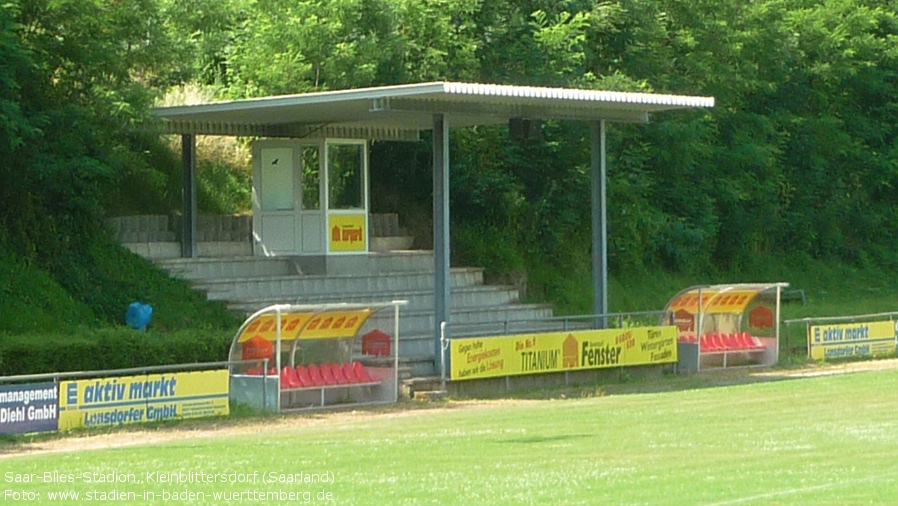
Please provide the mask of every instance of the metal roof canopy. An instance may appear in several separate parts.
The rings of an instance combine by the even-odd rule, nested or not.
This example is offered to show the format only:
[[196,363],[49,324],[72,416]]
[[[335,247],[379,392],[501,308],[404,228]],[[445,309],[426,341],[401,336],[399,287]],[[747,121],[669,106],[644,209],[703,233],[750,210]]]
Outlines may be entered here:
[[319,92],[192,105],[156,108],[155,114],[164,119],[166,133],[210,135],[254,135],[274,137],[302,137],[329,129],[356,133],[356,137],[375,139],[416,139],[418,132],[433,129],[433,114],[447,114],[453,127],[501,124],[512,118],[553,119],[646,123],[651,113],[673,109],[714,106],[714,98],[655,94],[446,82],[435,82],[360,89]]
[[[606,181],[605,122],[647,123],[651,113],[677,109],[714,107],[714,98],[689,96],[450,82],[434,82],[359,89],[321,92],[159,108],[153,113],[164,120],[164,133],[183,135],[185,228],[181,251],[184,256],[196,255],[195,135],[227,135],[281,137],[327,136],[391,140],[417,140],[421,131],[433,130],[435,298],[434,348],[436,358],[440,355],[440,322],[449,323],[449,127],[503,124],[514,118],[588,121],[591,126],[592,207],[592,259],[594,274],[594,315],[607,314]],[[603,321],[597,318],[596,325],[603,326]]]

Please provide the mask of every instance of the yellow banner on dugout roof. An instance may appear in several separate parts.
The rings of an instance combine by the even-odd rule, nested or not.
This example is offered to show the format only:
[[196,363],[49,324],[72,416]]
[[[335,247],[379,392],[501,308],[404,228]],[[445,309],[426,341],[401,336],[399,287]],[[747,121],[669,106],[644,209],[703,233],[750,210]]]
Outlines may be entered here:
[[181,372],[67,381],[60,382],[59,411],[59,430],[65,430],[82,427],[152,422],[177,418],[190,418],[223,415],[229,414],[229,374],[227,369],[207,371]]
[[368,234],[365,226],[366,220],[366,216],[363,212],[362,214],[328,214],[328,251],[333,252],[363,252],[367,251],[367,238]]
[[[373,313],[369,308],[360,310],[339,310],[316,312],[281,312],[281,339],[286,341],[298,339],[343,338],[354,337],[365,322]],[[238,342],[242,343],[255,336],[259,336],[269,341],[277,341],[277,317],[275,313],[265,313],[246,323],[238,338]]]
[[[275,313],[266,313],[256,317],[244,327],[238,339],[238,342],[243,342],[257,335],[269,341],[277,341],[277,317]],[[281,340],[291,340],[295,339],[300,331],[314,314],[311,311],[304,313],[281,313]]]
[[367,319],[373,312],[369,309],[361,310],[331,311],[325,311],[317,313],[302,330],[298,339],[340,338],[354,337]]
[[703,289],[700,294],[697,289],[682,294],[669,304],[668,311],[684,310],[694,314],[698,312],[699,304],[701,300],[702,311],[708,313],[742,313],[758,293],[754,290],[731,290],[719,291],[708,289]]
[[898,345],[898,322],[888,321],[876,321],[859,323],[810,326],[808,330],[808,340],[809,354],[812,359],[832,359],[856,356],[881,356],[895,353]]
[[452,339],[450,343],[450,379],[455,380],[477,379],[503,376],[639,365],[670,363],[677,361],[677,328],[673,326],[660,326],[549,333]]

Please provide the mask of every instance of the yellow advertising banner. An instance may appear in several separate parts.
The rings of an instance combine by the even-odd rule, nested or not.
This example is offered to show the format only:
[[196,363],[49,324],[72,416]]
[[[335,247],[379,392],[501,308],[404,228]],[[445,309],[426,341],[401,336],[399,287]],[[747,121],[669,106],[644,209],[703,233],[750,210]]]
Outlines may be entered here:
[[367,319],[373,312],[369,309],[362,310],[338,311],[326,311],[317,313],[302,330],[299,339],[340,338],[354,337]]
[[[295,313],[281,313],[281,340],[334,338],[343,338],[354,337],[365,322],[372,313],[370,309],[360,310],[343,310]],[[238,339],[238,343],[242,343],[257,335],[269,341],[277,341],[277,316],[273,313],[265,313],[252,320],[243,328]]]
[[365,225],[366,214],[328,214],[328,252],[363,252],[367,251],[367,238],[368,234]]
[[698,290],[692,290],[677,297],[668,307],[668,311],[684,310],[694,314],[698,312],[700,300],[705,313],[742,313],[753,299],[757,296],[758,292],[753,290],[730,290],[726,291],[702,290],[700,294]]
[[450,379],[461,380],[573,370],[669,363],[677,361],[677,326],[660,326],[550,333],[453,339],[450,348]]
[[219,370],[172,373],[66,381],[60,382],[59,413],[59,430],[65,430],[83,427],[150,422],[178,418],[193,418],[229,414],[229,375],[227,369]]
[[808,338],[809,354],[812,359],[831,359],[856,356],[875,356],[891,354],[895,353],[898,342],[898,323],[891,321],[878,321],[874,322],[812,326],[808,330]]
[[[244,327],[238,339],[238,342],[243,342],[257,335],[269,341],[277,341],[277,318],[275,313],[267,313],[258,316]],[[314,314],[309,312],[307,313],[281,313],[281,328],[282,340],[292,340],[296,338],[299,332]]]

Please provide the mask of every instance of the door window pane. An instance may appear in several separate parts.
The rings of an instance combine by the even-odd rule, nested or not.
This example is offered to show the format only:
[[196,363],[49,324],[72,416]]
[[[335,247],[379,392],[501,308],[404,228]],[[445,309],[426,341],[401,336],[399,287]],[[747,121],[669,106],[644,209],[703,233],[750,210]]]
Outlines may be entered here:
[[293,148],[268,148],[261,150],[261,206],[263,211],[293,210],[294,206]]
[[328,189],[329,209],[363,209],[363,178],[364,144],[328,144]]

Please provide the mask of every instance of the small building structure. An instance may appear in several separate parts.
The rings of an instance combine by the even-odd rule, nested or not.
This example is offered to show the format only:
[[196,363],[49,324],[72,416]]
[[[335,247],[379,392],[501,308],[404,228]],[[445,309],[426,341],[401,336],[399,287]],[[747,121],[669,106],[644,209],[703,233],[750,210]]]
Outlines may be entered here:
[[395,301],[387,303],[357,304],[296,305],[285,304],[269,306],[248,317],[236,334],[229,353],[231,399],[259,409],[277,411],[386,403],[395,403],[398,398],[398,360],[397,349],[399,308],[405,301]]
[[779,348],[781,292],[789,283],[777,282],[773,283],[708,285],[690,287],[676,294],[665,307],[661,317],[661,324],[675,325],[678,330],[678,369],[682,372],[689,372],[712,368],[743,366],[770,366],[778,361]]

